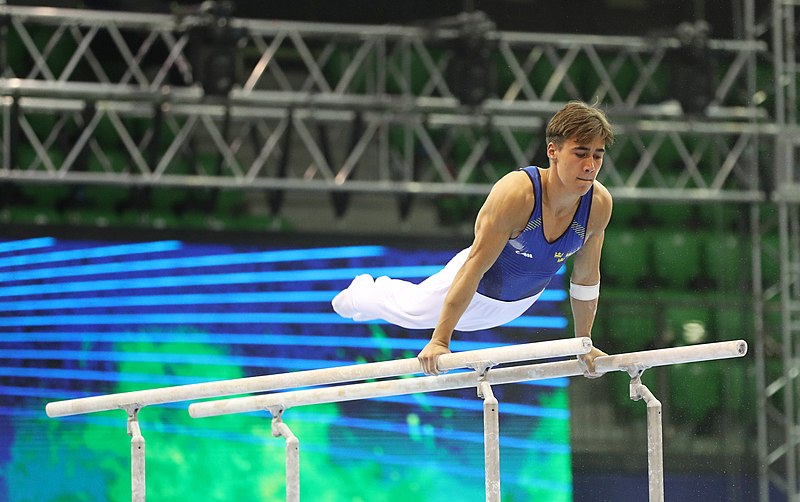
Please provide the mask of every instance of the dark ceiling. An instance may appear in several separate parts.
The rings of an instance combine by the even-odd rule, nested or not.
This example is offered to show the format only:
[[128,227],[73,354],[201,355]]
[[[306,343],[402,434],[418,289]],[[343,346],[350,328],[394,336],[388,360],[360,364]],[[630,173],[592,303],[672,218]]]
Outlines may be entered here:
[[[413,24],[453,15],[472,9],[484,11],[496,24],[499,30],[556,33],[622,35],[642,36],[668,33],[681,22],[703,19],[711,24],[713,38],[738,38],[741,33],[740,23],[743,0],[248,0],[233,0],[234,16],[245,18],[372,24]],[[130,0],[56,0],[46,1],[24,0],[8,0],[10,5],[42,5],[156,12],[168,12],[177,5],[183,7],[200,4],[198,1]],[[768,13],[769,0],[755,0],[758,15]]]

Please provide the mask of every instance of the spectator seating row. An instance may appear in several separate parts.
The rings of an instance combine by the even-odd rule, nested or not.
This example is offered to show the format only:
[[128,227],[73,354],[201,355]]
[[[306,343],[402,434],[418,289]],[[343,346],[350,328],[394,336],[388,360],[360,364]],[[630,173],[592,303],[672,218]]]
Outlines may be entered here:
[[[705,232],[694,230],[668,229],[610,229],[606,231],[603,250],[602,267],[604,283],[622,287],[657,287],[678,290],[706,290],[711,289],[744,290],[749,288],[751,273],[751,260],[750,237],[728,232]],[[765,270],[766,273],[776,274],[777,270]]]
[[[617,289],[604,292],[593,331],[596,345],[609,353],[629,352],[731,339],[752,339],[753,323],[747,300],[742,298],[728,302],[723,297],[689,293],[676,295],[654,293],[649,297],[636,296],[635,290]],[[755,397],[754,366],[746,360],[678,365],[645,372],[646,382],[669,409],[670,420],[687,424],[699,432],[708,431],[725,415],[747,423],[752,420]],[[625,416],[640,419],[644,417],[645,407],[640,403],[632,402],[628,397],[629,377],[623,373],[606,376],[610,395],[621,418]]]

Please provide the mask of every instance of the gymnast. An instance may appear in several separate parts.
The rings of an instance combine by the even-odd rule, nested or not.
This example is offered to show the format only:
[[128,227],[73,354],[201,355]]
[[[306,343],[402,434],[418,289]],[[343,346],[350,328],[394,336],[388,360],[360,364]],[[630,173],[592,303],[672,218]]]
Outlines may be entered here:
[[[612,196],[596,178],[601,167],[606,147],[614,142],[613,130],[604,113],[596,107],[575,101],[567,104],[550,119],[546,131],[548,169],[530,166],[508,173],[493,186],[476,219],[472,244],[454,256],[443,269],[417,284],[384,276],[375,279],[366,274],[355,277],[351,284],[332,300],[333,309],[343,317],[361,321],[380,319],[408,329],[433,329],[432,338],[417,356],[425,374],[439,375],[437,364],[439,355],[448,353],[453,330],[471,331],[500,326],[522,315],[537,299],[567,258],[574,255],[569,291],[576,337],[590,337],[597,308],[600,286],[600,258],[604,235],[612,210]],[[605,353],[595,348],[590,353],[578,356],[587,377],[596,377],[593,360]]]

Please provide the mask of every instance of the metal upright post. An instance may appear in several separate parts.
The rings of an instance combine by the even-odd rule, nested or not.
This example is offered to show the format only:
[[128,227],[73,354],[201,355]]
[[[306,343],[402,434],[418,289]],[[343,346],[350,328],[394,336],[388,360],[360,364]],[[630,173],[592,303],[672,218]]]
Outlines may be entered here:
[[269,410],[273,417],[272,422],[272,433],[273,437],[284,437],[286,444],[285,460],[286,464],[286,502],[299,502],[300,498],[299,471],[300,467],[299,460],[299,440],[282,420],[283,407],[272,409]]
[[[776,216],[766,212],[764,228],[770,231],[777,227],[777,243],[771,246],[764,242],[758,244],[766,250],[761,256],[770,265],[777,265],[778,275],[763,274],[759,312],[763,318],[759,341],[759,399],[758,418],[759,432],[760,500],[766,502],[776,497],[789,502],[800,502],[800,397],[798,356],[800,333],[797,322],[798,308],[798,243],[797,205],[800,201],[800,178],[797,174],[799,113],[800,104],[796,84],[800,72],[797,43],[797,11],[800,5],[796,0],[772,0],[772,58],[774,70],[774,123],[779,132],[775,135],[774,174],[774,185],[770,201],[776,210]],[[780,317],[766,318],[763,313],[779,307]]]
[[487,502],[499,502],[501,493],[500,486],[500,466],[499,443],[499,418],[498,403],[490,385],[483,376],[478,385],[478,394],[484,401],[484,440],[485,462],[485,486]]
[[631,400],[644,400],[647,406],[648,452],[648,474],[649,502],[664,502],[663,463],[662,409],[661,403],[641,381],[642,371],[638,371],[631,372],[630,395]]
[[132,502],[144,502],[146,498],[145,459],[145,440],[141,433],[138,421],[138,413],[141,407],[130,407],[126,409],[128,415],[127,428],[129,437],[131,435],[131,482]]

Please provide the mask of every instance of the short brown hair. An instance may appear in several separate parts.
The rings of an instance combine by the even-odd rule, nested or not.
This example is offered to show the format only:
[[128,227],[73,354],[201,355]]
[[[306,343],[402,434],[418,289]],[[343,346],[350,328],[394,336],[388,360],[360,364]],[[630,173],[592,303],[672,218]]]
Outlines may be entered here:
[[554,143],[560,147],[567,139],[572,139],[581,144],[589,143],[596,138],[601,138],[607,146],[614,143],[614,136],[612,128],[603,111],[598,108],[579,101],[571,101],[552,117],[548,124],[546,131],[546,143]]

